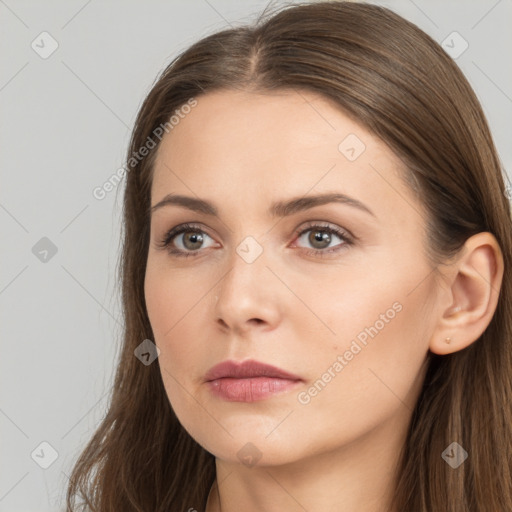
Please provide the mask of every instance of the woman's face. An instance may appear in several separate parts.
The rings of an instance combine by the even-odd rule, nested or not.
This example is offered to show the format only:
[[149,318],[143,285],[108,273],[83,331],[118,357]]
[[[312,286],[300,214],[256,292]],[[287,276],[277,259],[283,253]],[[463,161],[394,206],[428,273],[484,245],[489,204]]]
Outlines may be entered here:
[[[237,91],[220,91],[197,98],[197,105],[163,138],[157,154],[150,201],[153,207],[169,194],[189,197],[194,203],[207,202],[212,206],[193,209],[172,201],[153,210],[145,284],[145,298],[155,342],[161,353],[158,359],[166,392],[179,421],[195,440],[221,460],[263,465],[282,464],[347,447],[369,435],[384,439],[403,433],[421,387],[429,343],[437,313],[435,276],[424,254],[424,211],[400,177],[402,164],[389,148],[319,95],[283,91],[266,95]],[[237,378],[223,377],[206,383],[208,370],[227,359],[239,363],[249,359],[277,367],[297,377],[289,380],[270,376]],[[193,225],[170,239],[167,248],[160,246],[169,231],[186,223]],[[315,198],[338,193],[339,201],[324,202]]]

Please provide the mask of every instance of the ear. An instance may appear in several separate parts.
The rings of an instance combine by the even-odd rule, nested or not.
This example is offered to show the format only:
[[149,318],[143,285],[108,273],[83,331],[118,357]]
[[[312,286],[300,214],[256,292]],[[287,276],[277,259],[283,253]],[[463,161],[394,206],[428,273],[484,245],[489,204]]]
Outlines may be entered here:
[[440,298],[443,305],[429,344],[429,348],[431,352],[442,355],[459,351],[465,348],[478,339],[489,325],[496,309],[504,271],[503,254],[496,239],[490,232],[481,232],[471,237],[467,240],[449,271],[445,276],[449,285],[441,294]]

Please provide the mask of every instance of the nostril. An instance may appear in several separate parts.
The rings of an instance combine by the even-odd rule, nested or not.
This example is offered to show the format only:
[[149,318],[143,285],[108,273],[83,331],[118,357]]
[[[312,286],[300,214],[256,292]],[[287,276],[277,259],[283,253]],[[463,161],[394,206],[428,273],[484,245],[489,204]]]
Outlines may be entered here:
[[219,318],[218,320],[222,327],[224,328],[228,328],[228,325],[227,324],[223,319]]

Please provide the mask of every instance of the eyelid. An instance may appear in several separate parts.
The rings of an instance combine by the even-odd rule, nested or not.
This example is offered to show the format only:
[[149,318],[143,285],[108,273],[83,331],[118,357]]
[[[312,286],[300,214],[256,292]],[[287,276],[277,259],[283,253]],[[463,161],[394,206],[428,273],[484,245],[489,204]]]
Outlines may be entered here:
[[304,225],[296,230],[296,235],[294,239],[292,247],[298,247],[296,241],[310,231],[324,231],[339,238],[341,242],[332,247],[330,247],[319,249],[303,247],[299,247],[302,251],[303,254],[317,258],[335,258],[355,244],[356,238],[351,235],[349,231],[337,225],[331,225],[330,223],[323,221],[309,221],[304,227]]
[[[165,249],[169,249],[172,240],[183,234],[184,232],[195,231],[203,233],[215,241],[214,237],[208,233],[208,229],[204,228],[201,223],[191,222],[184,222],[166,230],[161,238],[157,242],[157,247]],[[176,249],[177,252],[182,250]]]
[[299,226],[295,231],[296,236],[303,234],[303,232],[313,228],[322,228],[328,230],[337,231],[345,237],[353,241],[357,241],[358,239],[350,230],[337,224],[326,221],[318,220],[314,220],[312,221],[307,221]]

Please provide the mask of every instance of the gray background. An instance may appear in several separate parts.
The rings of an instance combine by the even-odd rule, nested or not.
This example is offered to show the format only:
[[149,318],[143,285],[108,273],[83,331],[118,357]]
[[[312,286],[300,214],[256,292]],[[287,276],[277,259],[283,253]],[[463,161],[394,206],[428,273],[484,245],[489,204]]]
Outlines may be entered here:
[[[0,361],[0,511],[63,511],[63,498],[71,465],[103,417],[120,341],[120,311],[116,269],[119,243],[122,184],[100,201],[91,193],[123,165],[126,148],[137,110],[159,72],[178,53],[199,38],[224,27],[253,19],[268,1],[202,0],[186,1],[30,1],[0,0],[0,112],[1,167],[0,214],[2,261],[0,268],[0,319],[2,354]],[[456,60],[475,90],[488,117],[501,158],[509,174],[512,167],[512,73],[510,68],[512,0],[470,1],[379,1],[415,23],[440,43],[456,30],[470,45]],[[46,30],[58,44],[57,50],[44,60],[32,47],[32,42],[47,52],[51,41],[37,36]],[[46,470],[39,465],[51,462],[52,449],[40,443],[47,442],[59,456]],[[47,237],[58,252],[38,253],[48,247]]]

